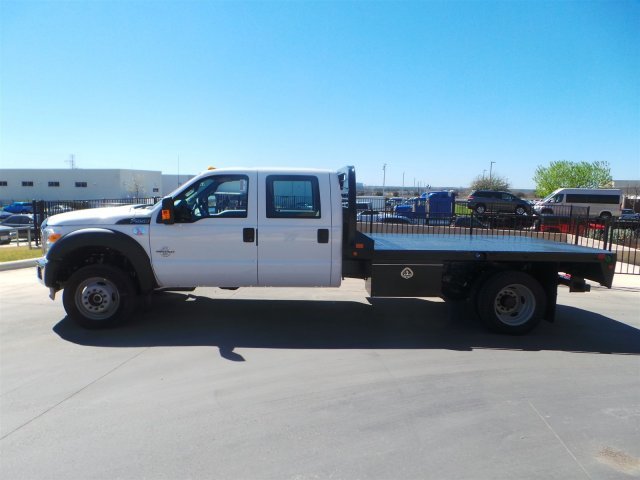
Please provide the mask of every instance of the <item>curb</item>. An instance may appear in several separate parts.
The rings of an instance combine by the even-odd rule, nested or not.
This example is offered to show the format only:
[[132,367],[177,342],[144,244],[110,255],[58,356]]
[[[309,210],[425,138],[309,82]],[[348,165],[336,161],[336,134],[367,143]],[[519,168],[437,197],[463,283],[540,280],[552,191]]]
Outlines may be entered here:
[[34,267],[36,266],[36,258],[31,258],[33,259],[20,260],[0,263],[0,271],[4,271],[18,269]]

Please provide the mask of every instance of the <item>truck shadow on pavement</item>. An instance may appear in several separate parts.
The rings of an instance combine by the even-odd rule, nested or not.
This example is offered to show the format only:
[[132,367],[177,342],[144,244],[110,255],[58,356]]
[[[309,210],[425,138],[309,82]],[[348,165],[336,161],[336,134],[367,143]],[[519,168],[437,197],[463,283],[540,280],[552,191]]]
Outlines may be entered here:
[[224,358],[242,362],[244,357],[234,352],[235,348],[321,349],[445,349],[461,351],[480,349],[498,349],[532,351],[546,350],[611,354],[640,354],[640,330],[601,315],[572,307],[559,305],[555,323],[543,322],[532,332],[524,336],[499,335],[486,331],[477,319],[471,307],[464,303],[447,303],[418,299],[370,299],[370,304],[348,301],[220,299],[177,293],[164,293],[157,298],[151,311],[137,315],[131,322],[119,328],[107,330],[83,330],[66,317],[54,326],[55,333],[65,340],[81,345],[103,347],[216,346]]

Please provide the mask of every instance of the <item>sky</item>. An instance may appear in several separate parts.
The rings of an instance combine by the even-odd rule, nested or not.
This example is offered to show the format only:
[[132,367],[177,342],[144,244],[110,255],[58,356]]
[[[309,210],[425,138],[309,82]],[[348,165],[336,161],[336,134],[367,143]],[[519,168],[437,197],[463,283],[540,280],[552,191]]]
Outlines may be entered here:
[[72,154],[77,168],[135,168],[174,174],[198,173],[208,167],[267,166],[330,168],[355,165],[358,181],[371,185],[419,185],[467,187],[475,177],[492,174],[507,178],[514,188],[534,188],[534,169],[556,160],[609,162],[613,179],[640,179],[640,1],[420,1],[281,1],[58,1],[0,0],[0,168],[69,168]]

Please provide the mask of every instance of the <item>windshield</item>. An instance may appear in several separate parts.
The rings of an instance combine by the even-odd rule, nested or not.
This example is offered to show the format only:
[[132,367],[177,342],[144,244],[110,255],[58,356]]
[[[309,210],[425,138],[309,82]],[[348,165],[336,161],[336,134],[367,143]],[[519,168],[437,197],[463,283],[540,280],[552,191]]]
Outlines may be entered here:
[[542,200],[542,203],[556,203],[562,201],[563,194],[557,194],[557,191],[554,191]]

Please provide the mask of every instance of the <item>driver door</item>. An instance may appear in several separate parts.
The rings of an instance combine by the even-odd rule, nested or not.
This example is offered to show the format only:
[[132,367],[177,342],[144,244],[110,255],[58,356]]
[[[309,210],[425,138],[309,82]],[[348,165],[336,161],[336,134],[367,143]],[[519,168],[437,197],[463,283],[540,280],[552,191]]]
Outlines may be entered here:
[[232,174],[225,172],[204,177],[194,183],[174,198],[176,224],[151,223],[150,241],[152,264],[159,283],[164,287],[220,286],[249,286],[257,284],[257,248],[256,241],[257,211],[257,174],[250,172]]

